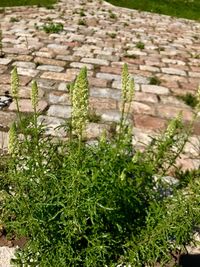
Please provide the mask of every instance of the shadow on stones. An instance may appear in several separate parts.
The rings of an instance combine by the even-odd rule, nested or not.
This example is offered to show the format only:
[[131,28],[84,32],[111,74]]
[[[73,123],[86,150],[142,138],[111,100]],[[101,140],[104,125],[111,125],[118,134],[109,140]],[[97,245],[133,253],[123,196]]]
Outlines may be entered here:
[[200,267],[200,254],[182,254],[179,259],[179,266],[182,267]]

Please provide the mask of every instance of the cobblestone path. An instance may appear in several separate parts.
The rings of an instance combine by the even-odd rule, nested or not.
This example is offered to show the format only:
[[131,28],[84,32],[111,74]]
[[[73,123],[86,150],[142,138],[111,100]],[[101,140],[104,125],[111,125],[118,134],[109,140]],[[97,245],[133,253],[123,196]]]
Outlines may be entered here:
[[[31,113],[30,92],[31,80],[35,79],[38,83],[40,90],[40,101],[39,106],[43,113],[42,119],[47,123],[49,133],[60,136],[64,135],[62,130],[53,129],[69,117],[71,112],[69,95],[66,89],[66,83],[72,82],[82,66],[87,66],[88,70],[90,87],[90,105],[101,117],[101,123],[89,123],[87,131],[89,139],[93,139],[114,121],[118,121],[120,117],[119,109],[121,68],[124,62],[128,63],[129,70],[135,80],[136,86],[136,92],[135,99],[131,106],[131,120],[134,125],[135,140],[144,143],[149,142],[152,133],[159,131],[165,127],[168,120],[176,115],[182,109],[185,122],[191,121],[192,115],[192,109],[176,96],[188,93],[195,93],[200,82],[200,24],[193,21],[115,7],[102,1],[94,0],[61,0],[52,10],[41,7],[25,7],[7,8],[0,13],[0,24],[2,32],[2,42],[4,57],[0,58],[0,145],[6,147],[8,126],[15,118],[16,108],[10,97],[10,73],[13,66],[17,65],[21,83],[20,96],[21,111]],[[191,139],[192,143],[186,146],[186,153],[180,161],[190,167],[198,166],[199,161],[191,158],[197,156],[198,136],[200,132],[200,121],[197,121],[194,128],[194,135]],[[51,23],[63,23],[63,31],[56,33],[46,33],[43,29],[44,24]],[[156,76],[160,84],[151,85]]]

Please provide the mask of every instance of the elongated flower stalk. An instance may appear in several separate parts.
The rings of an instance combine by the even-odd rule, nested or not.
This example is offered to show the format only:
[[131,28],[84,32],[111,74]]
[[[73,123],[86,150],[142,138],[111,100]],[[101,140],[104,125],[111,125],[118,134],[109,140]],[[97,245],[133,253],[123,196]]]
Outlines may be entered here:
[[126,64],[123,65],[122,74],[122,97],[121,101],[122,99],[122,104],[123,104],[127,101],[127,97],[129,82],[130,76],[128,72],[128,65]]
[[38,87],[36,82],[35,79],[32,83],[31,92],[31,99],[32,107],[35,113],[37,112],[37,108],[39,100],[38,95]]
[[17,110],[17,114],[19,118],[19,119],[21,123],[21,117],[19,105],[19,76],[17,71],[17,67],[15,66],[11,72],[11,94],[15,102]]
[[87,70],[85,66],[84,68],[82,68],[78,76],[77,77],[75,82],[71,93],[72,97],[72,129],[73,133],[77,135],[80,141],[81,139],[82,141],[82,136],[84,129],[85,131],[87,120],[88,120],[89,106],[89,92],[87,76]]
[[19,78],[17,70],[17,69],[16,65],[11,72],[11,90],[12,98],[13,96],[14,100],[17,100],[18,99],[19,87]]
[[[126,123],[127,117],[129,115],[130,111],[130,106],[131,102],[133,99],[135,90],[135,86],[134,81],[130,75],[128,71],[128,66],[126,63],[123,65],[122,74],[122,82],[121,103],[122,109],[121,114],[120,127],[119,131],[120,133],[124,131],[124,127]],[[126,117],[125,114],[125,110],[126,112]]]
[[16,127],[15,123],[12,123],[12,124],[9,130],[8,135],[8,151],[11,155],[15,153],[13,152],[16,152],[17,138]]
[[36,82],[35,79],[32,83],[31,92],[31,100],[32,106],[34,113],[34,125],[36,129],[37,127],[37,108],[39,100],[38,95],[38,87]]
[[176,126],[179,126],[182,122],[182,112],[179,112],[177,116],[169,122],[169,123],[165,132],[163,139],[168,139],[175,135],[175,133],[178,127]]
[[3,55],[3,51],[2,38],[2,31],[0,28],[0,57],[4,56]]
[[[121,97],[122,107],[122,118],[124,118],[124,115],[126,104],[129,104],[130,106],[130,103],[133,99],[134,94],[135,90],[135,86],[134,81],[128,72],[128,68],[127,64],[125,64],[123,65],[122,74],[122,93]],[[128,111],[130,108],[131,107],[128,107]]]
[[[198,113],[200,112],[200,83],[199,85],[196,96],[197,100],[196,111]],[[198,114],[197,114],[197,115],[198,115]]]

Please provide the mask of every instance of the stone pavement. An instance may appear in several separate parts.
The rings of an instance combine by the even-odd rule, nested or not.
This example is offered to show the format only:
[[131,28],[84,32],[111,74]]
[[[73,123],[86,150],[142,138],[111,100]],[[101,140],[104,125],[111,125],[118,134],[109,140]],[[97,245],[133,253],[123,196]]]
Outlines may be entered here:
[[[40,7],[24,7],[8,8],[0,11],[0,24],[2,32],[2,48],[4,55],[0,60],[0,145],[6,148],[7,138],[7,132],[10,124],[16,117],[16,108],[10,96],[10,73],[14,65],[17,65],[21,83],[20,96],[21,110],[26,113],[31,113],[30,91],[31,79],[38,81],[40,98],[39,108],[43,113],[42,119],[46,122],[49,133],[63,137],[63,131],[53,129],[63,122],[65,118],[69,118],[71,110],[69,96],[66,85],[74,80],[81,67],[87,66],[90,86],[90,105],[101,117],[101,123],[89,123],[87,132],[89,139],[93,139],[113,122],[117,122],[120,117],[119,107],[121,80],[121,68],[124,62],[128,63],[129,70],[135,80],[136,86],[136,92],[135,99],[131,106],[131,119],[134,125],[134,140],[143,143],[147,143],[151,140],[150,136],[164,128],[169,120],[182,110],[185,122],[191,121],[192,115],[192,109],[175,96],[188,93],[195,93],[200,82],[200,23],[184,19],[178,19],[167,16],[142,12],[115,7],[103,1],[93,0],[60,0],[53,10]],[[198,167],[200,161],[198,153],[200,128],[200,119],[194,126],[194,134],[186,148],[186,153],[179,161],[188,167]],[[43,30],[43,26],[49,23],[62,23],[63,31],[56,33],[47,33]],[[151,85],[156,76],[160,84]]]

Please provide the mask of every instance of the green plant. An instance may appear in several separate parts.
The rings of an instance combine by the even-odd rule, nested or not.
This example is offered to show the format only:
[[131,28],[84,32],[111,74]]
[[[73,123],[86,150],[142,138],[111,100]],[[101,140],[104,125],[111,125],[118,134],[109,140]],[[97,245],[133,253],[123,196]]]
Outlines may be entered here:
[[154,76],[153,76],[149,78],[149,83],[152,85],[160,85],[161,83],[160,79],[158,77]]
[[136,47],[142,50],[146,47],[145,46],[143,42],[140,41],[136,43]]
[[47,33],[59,33],[59,32],[63,31],[63,24],[61,23],[57,23],[49,22],[51,23],[44,24],[42,27],[43,30]]
[[18,6],[37,5],[40,7],[42,7],[51,6],[56,3],[56,0],[28,0],[30,1],[24,0],[1,0],[0,4],[0,8],[1,7]]
[[111,33],[107,33],[108,36],[113,39],[116,38],[117,34],[113,32]]
[[188,105],[193,108],[195,108],[198,103],[198,99],[197,98],[194,94],[188,93],[187,93],[184,95],[177,96],[178,98],[182,100]]
[[79,14],[81,17],[85,17],[86,16],[84,12],[84,10],[80,10]]
[[[150,12],[164,14],[172,16],[179,17],[196,20],[199,21],[200,18],[199,13],[200,8],[200,4],[199,0],[191,0],[186,1],[182,0],[172,0],[174,1],[167,0],[145,0],[135,1],[115,0],[108,0],[106,1],[117,6],[125,7],[131,9],[136,9],[140,11],[148,11]],[[132,17],[133,17],[134,13],[131,13]]]
[[15,17],[11,17],[10,20],[10,22],[19,22],[19,19]]
[[[12,71],[11,82],[12,95],[18,109],[18,120],[12,124],[9,133],[9,141],[8,168],[2,168],[3,173],[0,177],[5,177],[9,185],[3,188],[3,193],[1,218],[8,233],[27,237],[27,243],[23,249],[17,251],[17,257],[13,262],[19,266],[61,267],[72,266],[115,266],[122,263],[137,267],[144,266],[145,263],[152,266],[157,262],[165,263],[169,259],[170,251],[178,247],[182,247],[192,240],[192,233],[195,225],[200,223],[199,191],[200,187],[199,180],[192,176],[180,189],[173,188],[173,194],[169,197],[163,195],[159,188],[163,189],[165,185],[161,179],[175,163],[181,152],[192,129],[192,123],[185,131],[182,123],[181,114],[171,121],[163,134],[153,140],[144,152],[134,151],[132,145],[132,127],[127,123],[130,108],[134,93],[134,82],[128,72],[128,68],[125,63],[122,72],[121,114],[120,122],[114,127],[113,138],[108,139],[105,132],[95,145],[88,145],[82,138],[89,117],[88,100],[89,92],[86,68],[82,68],[74,83],[70,85],[70,92],[72,104],[72,117],[69,124],[68,140],[57,140],[45,135],[45,127],[38,122],[38,90],[36,82],[32,82],[31,95],[31,101],[33,109],[33,115],[27,122],[25,127],[19,108],[18,94],[19,90],[19,79],[16,68]],[[200,109],[200,88],[197,95],[198,103],[196,107],[195,119]],[[185,215],[187,219],[187,223],[183,220]]]
[[78,20],[78,25],[86,26],[87,24],[85,20],[81,19]]
[[123,23],[124,27],[126,27],[130,25],[126,22]]
[[109,16],[111,19],[115,19],[116,20],[117,19],[117,15],[111,11],[109,11]]

